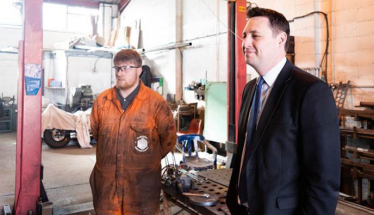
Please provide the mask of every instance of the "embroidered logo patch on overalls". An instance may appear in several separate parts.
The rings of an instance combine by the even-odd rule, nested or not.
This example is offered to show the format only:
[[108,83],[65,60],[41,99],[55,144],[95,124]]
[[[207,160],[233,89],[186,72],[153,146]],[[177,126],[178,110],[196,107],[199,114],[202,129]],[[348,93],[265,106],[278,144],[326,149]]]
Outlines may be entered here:
[[140,152],[144,152],[149,148],[148,145],[148,141],[146,136],[140,136],[138,137],[137,137],[135,149]]

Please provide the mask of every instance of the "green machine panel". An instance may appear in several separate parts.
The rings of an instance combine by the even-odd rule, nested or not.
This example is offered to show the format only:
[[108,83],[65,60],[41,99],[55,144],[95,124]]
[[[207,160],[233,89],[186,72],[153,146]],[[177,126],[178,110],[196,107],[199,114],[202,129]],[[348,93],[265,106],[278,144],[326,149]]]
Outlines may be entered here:
[[227,140],[227,82],[208,82],[205,89],[205,95],[206,103],[204,125],[204,137],[209,140],[221,143],[225,143]]

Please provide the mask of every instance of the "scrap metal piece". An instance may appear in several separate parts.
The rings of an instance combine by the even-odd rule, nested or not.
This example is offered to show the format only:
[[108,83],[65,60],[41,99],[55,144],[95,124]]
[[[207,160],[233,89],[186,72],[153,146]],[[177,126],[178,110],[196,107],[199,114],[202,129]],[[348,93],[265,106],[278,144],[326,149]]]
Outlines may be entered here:
[[197,196],[207,198],[211,197],[210,196],[210,194],[206,193],[193,193],[185,192],[181,194],[184,194],[182,195],[189,196]]
[[217,195],[213,194],[208,194],[209,196],[208,198],[200,196],[189,196],[190,203],[201,206],[203,206],[207,207],[216,205],[219,199],[219,197]]
[[200,183],[205,183],[207,180],[208,179],[204,177],[197,174],[197,172],[191,170],[189,171],[183,169],[179,169],[179,172],[183,173],[181,174],[185,174],[189,177],[195,180]]

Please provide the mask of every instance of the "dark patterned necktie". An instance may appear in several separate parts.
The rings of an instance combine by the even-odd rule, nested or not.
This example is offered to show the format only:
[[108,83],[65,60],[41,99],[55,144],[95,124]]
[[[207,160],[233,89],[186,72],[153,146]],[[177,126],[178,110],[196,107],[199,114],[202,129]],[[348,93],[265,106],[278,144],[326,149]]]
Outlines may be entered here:
[[247,128],[244,157],[243,158],[241,171],[239,181],[238,193],[240,200],[241,204],[247,202],[247,194],[246,165],[248,161],[250,152],[249,150],[251,142],[252,142],[254,134],[255,129],[256,131],[257,118],[261,105],[261,92],[262,86],[264,82],[263,78],[260,75],[259,80],[259,81],[257,85],[256,90],[253,101],[251,106],[250,115],[248,122]]

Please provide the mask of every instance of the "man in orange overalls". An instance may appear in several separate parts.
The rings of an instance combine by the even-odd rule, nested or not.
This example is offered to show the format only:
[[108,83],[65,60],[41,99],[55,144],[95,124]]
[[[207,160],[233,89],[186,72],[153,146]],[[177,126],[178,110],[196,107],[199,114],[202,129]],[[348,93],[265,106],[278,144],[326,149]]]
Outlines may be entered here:
[[176,131],[171,111],[167,103],[160,95],[144,85],[139,79],[141,72],[142,59],[136,51],[128,49],[119,51],[113,59],[117,82],[116,86],[101,93],[96,99],[92,109],[91,118],[91,129],[93,136],[97,141],[96,156],[96,163],[90,178],[90,182],[93,195],[93,201],[96,214],[110,215],[115,214],[139,214],[150,215],[159,213],[159,200],[161,188],[161,160],[174,146],[176,142]]

